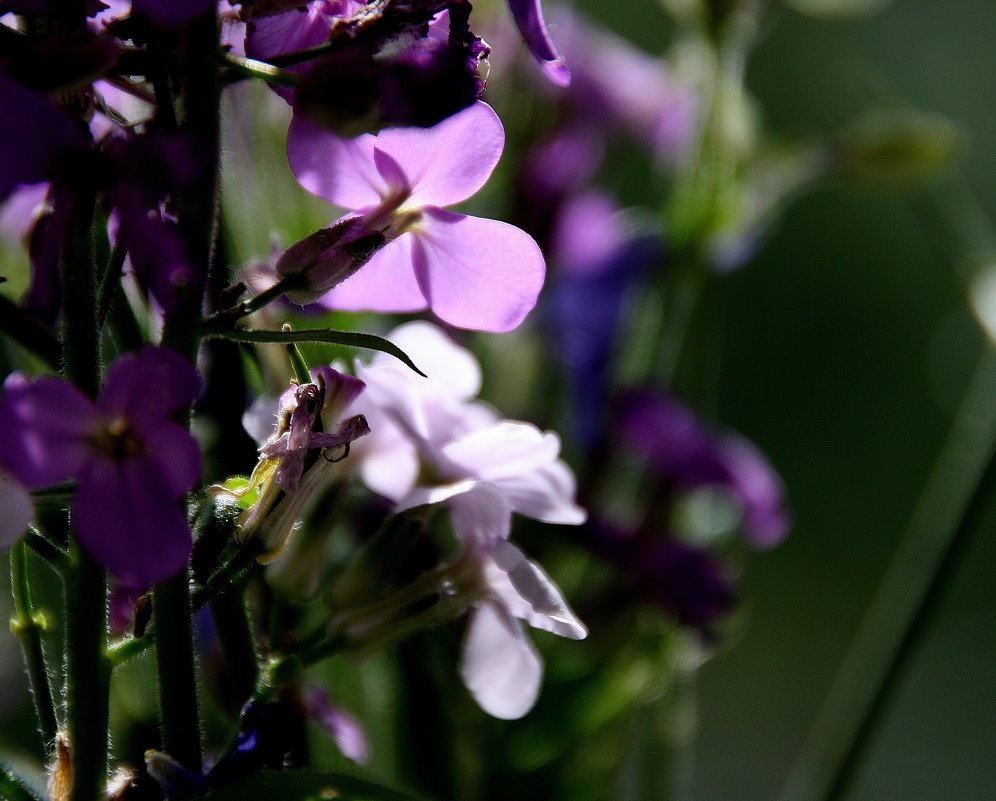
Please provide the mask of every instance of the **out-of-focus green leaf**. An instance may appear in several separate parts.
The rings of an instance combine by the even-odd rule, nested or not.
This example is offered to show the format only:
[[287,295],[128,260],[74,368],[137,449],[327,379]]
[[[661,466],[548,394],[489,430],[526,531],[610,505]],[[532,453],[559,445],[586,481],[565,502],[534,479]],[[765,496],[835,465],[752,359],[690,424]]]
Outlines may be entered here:
[[8,771],[0,762],[0,798],[10,801],[40,801],[37,795],[21,780]]
[[313,771],[264,771],[229,787],[208,794],[203,798],[215,801],[298,801],[426,801],[419,798],[367,780],[339,773],[328,773]]

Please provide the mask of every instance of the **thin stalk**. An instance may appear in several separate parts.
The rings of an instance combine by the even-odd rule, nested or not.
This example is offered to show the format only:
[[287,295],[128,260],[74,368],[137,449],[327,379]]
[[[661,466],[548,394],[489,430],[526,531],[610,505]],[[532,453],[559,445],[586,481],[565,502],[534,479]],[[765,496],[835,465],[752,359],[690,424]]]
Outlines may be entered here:
[[996,348],[986,346],[947,439],[939,454],[905,532],[860,625],[859,629],[817,716],[809,736],[779,796],[780,801],[829,801],[842,797],[887,698],[893,680],[911,655],[913,641],[951,574],[948,566],[969,532],[975,511],[994,489],[991,481],[984,481],[996,441]]
[[179,575],[157,586],[154,591],[153,604],[154,634],[157,658],[160,704],[160,720],[163,750],[189,770],[200,773],[202,767],[196,677],[193,649],[192,612],[188,587],[187,571],[183,570]]
[[210,608],[225,664],[227,676],[226,694],[235,700],[239,709],[252,696],[259,678],[259,659],[243,591],[234,591],[218,595],[210,601]]
[[295,286],[298,280],[297,276],[287,276],[257,295],[231,308],[222,310],[206,317],[202,322],[202,330],[204,334],[224,332],[231,329],[236,321],[264,307],[270,303],[278,299]]
[[[66,584],[66,670],[65,701],[73,780],[70,801],[96,801],[103,796],[106,783],[109,749],[109,667],[104,658],[107,641],[107,579],[104,570],[79,548],[74,539],[69,548],[76,569],[68,574]],[[94,196],[87,186],[80,186],[62,256],[62,277],[64,290],[62,347],[66,377],[91,398],[96,397],[100,382],[99,337],[96,326],[96,266],[92,230],[94,219]]]
[[27,546],[23,540],[13,546],[10,557],[11,569],[11,582],[15,613],[10,627],[20,641],[35,709],[39,731],[46,753],[50,754],[58,727],[50,677],[47,667],[42,639],[42,635],[46,628],[44,617],[34,609],[31,596],[28,568]]
[[115,247],[110,253],[107,264],[103,273],[98,291],[97,310],[97,331],[102,330],[118,288],[125,259],[126,251],[120,247]]

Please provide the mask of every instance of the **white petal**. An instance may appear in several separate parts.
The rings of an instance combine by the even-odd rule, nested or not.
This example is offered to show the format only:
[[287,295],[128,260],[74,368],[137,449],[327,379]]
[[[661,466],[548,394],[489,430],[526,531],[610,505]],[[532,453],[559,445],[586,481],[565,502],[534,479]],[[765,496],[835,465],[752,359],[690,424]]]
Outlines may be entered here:
[[517,622],[499,604],[483,603],[472,612],[463,648],[459,672],[470,693],[485,712],[500,719],[518,719],[532,708],[538,695],[542,676],[542,661]]
[[8,548],[21,537],[33,518],[33,507],[30,494],[18,481],[0,469],[0,509],[3,513],[0,517],[0,548]]
[[454,532],[461,541],[478,549],[489,549],[497,541],[507,539],[510,533],[511,523],[511,509],[502,492],[493,485],[482,482],[463,482],[473,484],[470,490],[450,500],[451,520]]
[[476,431],[447,445],[443,450],[445,456],[454,463],[460,465],[467,473],[488,480],[495,480],[507,477],[521,476],[555,460],[560,450],[560,442],[555,434],[544,434],[530,424],[507,420],[503,420],[490,427]]
[[576,483],[573,473],[564,462],[558,460],[527,474],[495,480],[496,485],[504,492],[515,512],[548,523],[570,525],[579,525],[585,521],[588,513],[574,502]]
[[528,609],[517,603],[502,586],[492,580],[492,586],[507,603],[511,612],[528,621],[531,625],[571,639],[584,639],[587,635],[587,630],[583,623],[575,616],[552,579],[534,562],[528,559],[515,545],[503,540],[496,543],[494,550],[494,562],[496,567],[505,573],[511,586],[520,599],[528,605]]

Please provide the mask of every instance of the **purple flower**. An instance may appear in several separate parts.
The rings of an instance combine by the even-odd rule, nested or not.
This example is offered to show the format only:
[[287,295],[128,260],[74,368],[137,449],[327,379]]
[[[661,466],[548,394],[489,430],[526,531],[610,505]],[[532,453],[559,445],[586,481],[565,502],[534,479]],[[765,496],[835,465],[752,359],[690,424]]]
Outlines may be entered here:
[[218,0],[132,0],[132,12],[146,18],[156,27],[166,29],[176,28],[196,17],[208,13]]
[[627,531],[604,520],[593,519],[579,531],[592,550],[618,567],[630,581],[637,596],[666,610],[681,624],[694,627],[708,637],[714,624],[732,610],[735,600],[733,578],[718,557],[701,548],[673,538]]
[[560,55],[548,32],[543,16],[540,0],[508,0],[508,6],[525,44],[529,52],[544,69],[546,76],[558,86],[566,86],[570,84],[572,76],[564,62],[564,58]]
[[711,431],[702,424],[692,411],[671,395],[651,392],[634,392],[623,398],[619,404],[617,431],[630,448],[643,456],[654,471],[672,488],[681,492],[713,487],[725,492],[741,513],[741,529],[748,542],[759,548],[772,547],[783,539],[790,527],[781,479],[752,443],[737,434]]
[[246,48],[248,56],[265,61],[286,54],[328,44],[326,53],[286,68],[300,77],[296,89],[274,88],[299,112],[338,132],[349,135],[393,125],[430,126],[472,104],[484,91],[484,82],[478,75],[479,64],[488,56],[489,47],[469,31],[470,4],[462,0],[435,0],[411,3],[389,2],[377,8],[350,0],[321,0],[305,7],[254,19],[249,27]]
[[622,38],[589,23],[579,14],[564,8],[557,13],[558,39],[573,70],[572,83],[563,98],[580,118],[604,126],[621,127],[648,145],[656,157],[665,163],[674,164],[686,155],[695,138],[700,110],[700,103],[697,93],[670,73],[663,62],[636,48]]
[[302,700],[309,716],[320,726],[326,730],[342,754],[355,763],[362,765],[370,760],[370,746],[362,726],[352,715],[332,703],[327,693],[315,684],[304,691]]
[[181,501],[201,473],[200,449],[188,432],[169,418],[171,414],[191,404],[201,385],[196,370],[178,355],[165,349],[148,348],[140,353],[121,356],[109,368],[102,393],[95,404],[67,381],[49,377],[30,380],[19,374],[8,376],[0,402],[0,420],[6,433],[0,445],[0,459],[27,488],[40,488],[75,476],[76,484],[73,512],[74,529],[83,548],[121,580],[145,587],[176,574],[185,564],[191,548],[191,537]]
[[307,190],[335,204],[356,211],[370,231],[380,231],[388,242],[367,264],[332,290],[321,302],[331,309],[407,312],[430,308],[438,317],[456,327],[499,332],[514,329],[535,304],[546,271],[542,254],[531,236],[507,223],[462,215],[444,209],[470,197],[484,185],[496,165],[505,141],[501,123],[488,105],[480,102],[428,129],[386,129],[378,135],[364,135],[348,141],[297,116],[288,135],[288,155],[294,174]]
[[573,419],[579,441],[593,448],[604,435],[610,364],[618,338],[625,297],[640,277],[663,256],[659,237],[638,230],[628,221],[609,196],[594,190],[575,196],[561,207],[552,236],[553,261],[559,269],[546,311],[549,333],[556,354],[566,367],[571,380]]
[[61,168],[69,166],[75,157],[89,149],[90,139],[88,132],[73,121],[69,114],[52,104],[44,94],[28,89],[0,71],[0,130],[4,131],[0,143],[0,201],[4,200],[18,185],[34,183],[49,179]]

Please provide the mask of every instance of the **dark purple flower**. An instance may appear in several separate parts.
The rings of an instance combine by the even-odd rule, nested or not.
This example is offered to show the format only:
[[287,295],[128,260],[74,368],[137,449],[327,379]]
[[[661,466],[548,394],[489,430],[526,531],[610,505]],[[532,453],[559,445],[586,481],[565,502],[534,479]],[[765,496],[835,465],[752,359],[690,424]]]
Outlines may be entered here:
[[705,426],[692,411],[672,395],[659,392],[631,392],[619,401],[616,431],[627,445],[641,455],[664,482],[676,491],[686,492],[701,488],[715,487],[726,492],[738,507],[742,516],[740,527],[746,539],[755,547],[768,548],[780,542],[788,532],[789,518],[785,505],[783,485],[778,475],[754,445],[737,434],[713,431]]
[[65,112],[51,103],[46,95],[28,89],[0,71],[0,131],[4,132],[0,140],[0,201],[4,200],[20,184],[36,183],[48,179],[80,153],[89,149],[90,139],[88,132]]
[[132,13],[141,15],[150,21],[155,27],[166,29],[174,29],[196,17],[208,13],[218,0],[132,0]]
[[118,222],[117,242],[126,249],[135,271],[166,313],[173,312],[201,294],[200,288],[205,278],[204,271],[191,259],[184,236],[171,211],[170,205],[177,197],[196,183],[206,166],[206,160],[191,139],[181,134],[155,134],[110,140],[104,147],[112,175],[108,195],[116,210]]
[[300,76],[296,90],[274,87],[299,112],[346,136],[391,125],[430,126],[472,104],[484,91],[484,82],[478,75],[478,66],[488,55],[489,47],[469,30],[470,4],[464,0],[422,0],[418,2],[390,1],[375,9],[352,0],[319,0],[299,9],[253,19],[248,28],[246,51],[250,57],[266,61],[321,45],[329,45],[321,56],[285,67]]
[[74,527],[81,545],[90,555],[123,581],[145,587],[174,575],[185,565],[191,548],[191,533],[180,501],[201,474],[201,450],[187,431],[170,419],[170,415],[192,403],[201,383],[195,369],[177,354],[165,349],[148,348],[140,353],[121,356],[109,368],[102,393],[95,404],[70,383],[50,376],[29,380],[19,373],[8,376],[0,402],[0,421],[6,433],[0,444],[0,459],[27,488],[40,488],[75,476],[76,484],[73,512]]
[[627,585],[641,600],[657,605],[673,615],[679,623],[696,628],[707,638],[711,637],[714,624],[730,612],[735,604],[734,578],[718,557],[701,548],[671,537],[657,533],[628,531],[603,519],[591,518],[580,530],[580,535],[592,551],[614,565],[626,578]]

